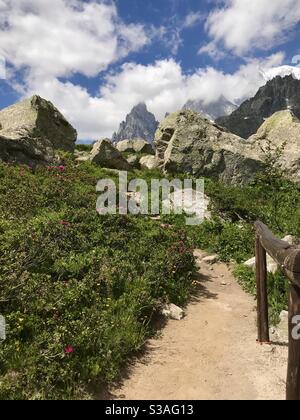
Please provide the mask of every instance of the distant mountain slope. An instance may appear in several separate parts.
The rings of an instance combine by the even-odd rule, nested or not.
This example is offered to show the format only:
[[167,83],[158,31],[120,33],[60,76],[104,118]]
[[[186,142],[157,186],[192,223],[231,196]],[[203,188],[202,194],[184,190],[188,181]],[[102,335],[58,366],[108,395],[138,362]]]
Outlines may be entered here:
[[148,141],[153,144],[155,133],[159,124],[156,120],[155,116],[149,112],[145,104],[144,103],[140,103],[132,109],[132,111],[127,116],[125,121],[121,123],[118,132],[113,134],[112,141],[117,142],[128,139],[128,140],[133,139],[140,138]]
[[264,86],[260,88],[255,97],[246,101],[235,111],[230,115],[216,119],[216,123],[226,128],[233,133],[247,139],[247,138],[256,133],[260,126],[264,123],[265,119],[270,117],[276,112],[284,110],[291,110],[300,119],[300,80],[296,79],[293,75],[288,75],[290,76],[282,77],[278,76],[271,80]]
[[191,110],[199,113],[206,118],[214,122],[216,119],[225,115],[229,115],[238,108],[237,106],[228,100],[222,95],[219,100],[208,105],[203,102],[205,101],[199,100],[190,100],[184,105],[183,110]]

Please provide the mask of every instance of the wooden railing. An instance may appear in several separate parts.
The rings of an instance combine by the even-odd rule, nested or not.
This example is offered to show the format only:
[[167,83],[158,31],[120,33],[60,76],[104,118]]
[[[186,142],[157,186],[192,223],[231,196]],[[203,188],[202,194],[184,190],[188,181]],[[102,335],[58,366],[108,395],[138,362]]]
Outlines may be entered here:
[[270,343],[269,328],[267,278],[267,263],[266,254],[268,253],[279,265],[285,274],[289,282],[289,353],[287,383],[287,400],[300,400],[300,337],[295,336],[297,319],[300,315],[300,247],[293,246],[275,237],[271,231],[262,222],[256,222],[255,226],[256,232],[256,267],[257,289],[258,313],[258,341],[261,343]]

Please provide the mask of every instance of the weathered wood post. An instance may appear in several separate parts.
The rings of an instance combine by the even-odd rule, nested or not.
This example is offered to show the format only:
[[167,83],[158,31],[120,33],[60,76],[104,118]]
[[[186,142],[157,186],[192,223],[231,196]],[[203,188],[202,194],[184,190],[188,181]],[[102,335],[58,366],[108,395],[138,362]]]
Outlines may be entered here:
[[290,284],[289,303],[289,359],[288,363],[287,386],[287,400],[300,400],[300,333],[300,328],[297,329],[297,322],[299,322],[300,310],[300,287]]
[[290,291],[289,296],[289,354],[286,396],[287,400],[300,400],[300,303],[300,247],[292,245],[277,238],[273,234],[262,222],[256,222],[255,225],[257,237],[256,242],[256,264],[257,284],[258,306],[258,334],[260,342],[269,341],[267,298],[267,285],[266,278],[267,274],[266,257],[266,252],[275,260],[287,277],[289,284]]
[[266,252],[264,248],[261,243],[260,237],[257,233],[256,240],[256,268],[257,290],[257,312],[258,334],[258,342],[263,343],[269,343],[270,339],[269,332],[268,301],[267,286],[267,265]]

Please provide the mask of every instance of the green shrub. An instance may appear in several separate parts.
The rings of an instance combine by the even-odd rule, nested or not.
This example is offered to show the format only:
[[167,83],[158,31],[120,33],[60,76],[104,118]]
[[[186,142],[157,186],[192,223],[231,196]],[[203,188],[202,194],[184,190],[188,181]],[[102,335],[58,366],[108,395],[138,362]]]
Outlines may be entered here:
[[92,151],[93,145],[91,144],[76,144],[76,150],[86,152],[90,152]]
[[89,397],[88,386],[94,382],[106,382],[115,379],[129,356],[142,347],[146,339],[152,332],[151,320],[153,315],[164,302],[185,304],[191,288],[194,259],[184,230],[165,229],[147,217],[119,216],[99,216],[96,212],[96,183],[100,177],[115,176],[90,164],[76,165],[70,160],[65,168],[40,168],[33,173],[30,169],[4,165],[0,165],[0,283],[0,313],[5,317],[8,329],[7,338],[0,346],[0,399],[40,399]]

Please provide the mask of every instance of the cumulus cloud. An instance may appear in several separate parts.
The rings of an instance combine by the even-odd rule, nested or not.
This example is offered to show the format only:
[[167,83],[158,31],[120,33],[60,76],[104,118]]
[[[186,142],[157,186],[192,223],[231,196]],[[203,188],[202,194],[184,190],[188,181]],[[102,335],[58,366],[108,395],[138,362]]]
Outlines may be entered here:
[[231,101],[239,102],[255,94],[258,88],[265,83],[263,74],[274,66],[281,65],[284,59],[284,55],[280,53],[272,56],[265,60],[253,60],[242,66],[233,74],[222,72],[210,67],[196,71],[195,73],[186,75],[183,71],[180,64],[173,59],[158,61],[150,65],[144,65],[132,63],[124,64],[119,72],[107,76],[106,81],[97,96],[91,96],[86,89],[68,82],[64,83],[55,78],[33,79],[29,81],[30,88],[27,92],[28,95],[36,92],[54,102],[63,112],[78,130],[80,139],[96,139],[102,137],[110,137],[133,106],[140,102],[145,102],[152,113],[161,121],[166,112],[172,112],[182,108],[186,101],[190,99],[200,99],[208,104],[217,101],[222,94]]
[[204,45],[200,50],[200,53],[208,53],[212,55],[216,55],[219,48],[224,47],[238,55],[247,54],[256,48],[263,49],[267,49],[284,41],[290,32],[300,20],[300,0],[253,0],[249,1],[241,0],[221,0],[221,5],[211,12],[206,23],[206,28],[212,40],[208,45]]
[[[126,63],[113,73],[109,71],[105,76],[102,75],[103,82],[97,93],[93,95],[84,87],[71,82],[70,75],[79,74],[89,77],[97,77],[111,64],[146,45],[154,35],[139,24],[125,25],[120,19],[113,3],[102,0],[93,0],[86,2],[75,0],[53,0],[49,2],[38,0],[0,0],[0,53],[8,62],[7,72],[10,83],[23,96],[38,94],[52,101],[66,116],[78,130],[80,139],[91,140],[103,137],[110,137],[134,105],[143,101],[160,121],[166,113],[180,109],[188,99],[200,99],[208,104],[218,100],[221,95],[234,102],[239,102],[255,93],[264,82],[263,74],[272,67],[281,66],[285,57],[281,52],[263,60],[249,60],[233,74],[222,72],[210,67],[197,70],[193,73],[185,74],[180,64],[173,59],[160,60],[148,65]],[[181,31],[196,24],[202,16],[190,14],[175,25],[174,33],[179,35],[173,39],[174,48],[181,44],[180,35]]]
[[199,12],[190,12],[185,18],[183,24],[183,28],[190,28],[197,24],[205,19],[205,15],[203,13]]
[[2,0],[0,4],[0,54],[18,70],[22,69],[36,76],[61,77],[68,76],[76,72],[89,76],[95,76],[101,71],[106,69],[108,65],[131,52],[139,49],[149,41],[144,28],[140,25],[125,25],[119,20],[115,6],[111,3],[95,0],[88,2],[84,2],[77,0],[53,0],[49,1],[31,0]]

